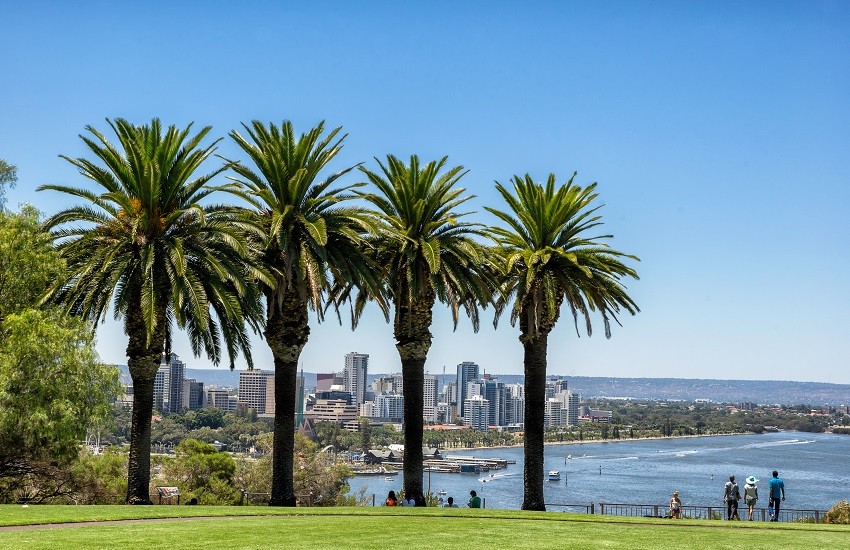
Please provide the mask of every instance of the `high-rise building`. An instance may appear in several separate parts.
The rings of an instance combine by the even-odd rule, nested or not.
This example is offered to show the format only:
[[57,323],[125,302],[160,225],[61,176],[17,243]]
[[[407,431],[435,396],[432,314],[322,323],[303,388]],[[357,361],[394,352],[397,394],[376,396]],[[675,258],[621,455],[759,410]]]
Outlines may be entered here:
[[580,397],[578,393],[568,390],[567,393],[567,426],[574,426],[578,424],[579,410]]
[[171,353],[167,361],[163,358],[154,380],[154,408],[164,413],[177,413],[182,411],[183,403],[183,385],[185,369],[185,365],[175,353]]
[[204,399],[205,407],[212,408],[218,408],[225,412],[232,412],[236,410],[238,404],[238,400],[235,396],[231,395],[231,390],[226,388],[207,388],[205,391],[205,397]]
[[423,417],[429,422],[434,422],[434,417],[435,407],[437,403],[437,379],[435,375],[426,375],[424,377],[424,392]]
[[457,384],[458,392],[457,401],[459,408],[458,415],[465,418],[465,402],[468,397],[467,393],[468,387],[468,383],[479,378],[479,366],[473,362],[463,362],[457,365]]
[[483,396],[489,401],[490,407],[490,424],[498,426],[503,426],[507,424],[506,419],[506,389],[504,383],[493,378],[485,378],[483,381]]
[[345,390],[352,394],[353,404],[358,407],[365,401],[366,383],[368,367],[368,361],[369,355],[355,352],[352,352],[345,355],[344,379]]
[[184,379],[183,386],[183,408],[192,411],[203,408],[204,404],[204,383],[193,379]]
[[464,403],[464,410],[466,413],[464,417],[464,424],[472,427],[473,429],[481,431],[488,431],[490,424],[490,419],[489,415],[490,409],[490,405],[488,400],[480,395],[475,396],[467,399]]
[[248,408],[253,409],[259,414],[267,414],[267,400],[269,381],[271,377],[273,386],[274,373],[269,371],[265,371],[258,369],[254,369],[239,372],[239,390],[238,394],[240,403],[244,403]]
[[564,404],[563,400],[556,397],[551,397],[546,399],[544,411],[544,427],[549,428],[561,426],[564,424],[564,415],[562,412],[564,409]]
[[403,395],[403,378],[400,373],[384,377],[380,377],[372,381],[372,389],[376,395],[382,393],[387,394],[391,393],[394,394]]
[[404,417],[404,396],[395,394],[380,394],[375,397],[375,404],[373,408],[373,417],[390,419],[401,422]]

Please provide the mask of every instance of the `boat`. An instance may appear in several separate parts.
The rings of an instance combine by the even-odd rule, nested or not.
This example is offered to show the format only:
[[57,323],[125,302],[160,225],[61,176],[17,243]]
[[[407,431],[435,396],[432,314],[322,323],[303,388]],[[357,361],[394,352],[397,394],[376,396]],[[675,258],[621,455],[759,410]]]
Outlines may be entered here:
[[395,478],[390,476],[388,476],[383,479],[386,481],[392,482],[395,481]]
[[446,490],[441,490],[437,493],[440,495],[445,495],[447,494]]
[[548,472],[548,480],[551,481],[560,481],[561,477],[560,471],[556,470],[552,470]]

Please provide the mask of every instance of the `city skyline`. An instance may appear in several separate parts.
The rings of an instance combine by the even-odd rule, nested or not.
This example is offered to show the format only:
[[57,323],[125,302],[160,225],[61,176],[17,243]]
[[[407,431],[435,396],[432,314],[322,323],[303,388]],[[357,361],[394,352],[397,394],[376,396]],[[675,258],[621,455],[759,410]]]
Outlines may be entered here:
[[[361,162],[374,169],[374,156],[418,154],[428,160],[449,154],[449,165],[464,164],[470,171],[460,184],[477,197],[468,203],[476,222],[496,223],[483,206],[503,207],[492,185],[528,171],[538,181],[554,171],[562,183],[576,170],[581,185],[597,181],[605,233],[613,233],[612,247],[638,256],[641,280],[626,282],[642,312],[613,326],[613,337],[606,341],[600,318],[594,320],[594,337],[577,337],[569,311],[564,309],[549,344],[549,372],[572,376],[665,377],[806,381],[850,383],[850,342],[846,337],[850,259],[845,241],[850,217],[850,139],[849,4],[825,0],[806,3],[754,1],[745,4],[639,3],[551,3],[520,7],[503,1],[480,6],[436,2],[423,5],[320,3],[295,7],[261,3],[237,8],[196,3],[103,6],[98,3],[4,5],[5,25],[0,44],[7,57],[0,97],[0,158],[18,166],[19,185],[7,192],[7,209],[29,201],[49,215],[66,206],[58,194],[33,192],[41,184],[86,185],[60,154],[86,155],[79,135],[87,123],[105,131],[104,117],[124,117],[139,125],[158,115],[165,123],[211,125],[217,138],[255,118],[265,121],[292,120],[300,133],[321,120],[350,134],[333,171]],[[522,344],[506,316],[492,329],[492,307],[482,313],[478,335],[463,316],[455,333],[447,308],[435,306],[432,346],[425,369],[437,375],[469,359],[491,374],[522,374]],[[369,354],[369,371],[387,373],[401,370],[391,329],[374,306],[368,308],[357,332],[331,314],[322,325],[314,323],[300,362],[309,372],[338,371],[343,354],[355,349]],[[127,339],[111,314],[98,331],[98,350],[104,362],[124,364]],[[184,335],[175,332],[174,351],[195,368],[212,367],[205,358],[195,359]],[[274,370],[267,344],[254,336],[255,367]],[[218,152],[239,159],[235,146],[223,139]],[[355,172],[346,176],[347,183],[363,180]]]

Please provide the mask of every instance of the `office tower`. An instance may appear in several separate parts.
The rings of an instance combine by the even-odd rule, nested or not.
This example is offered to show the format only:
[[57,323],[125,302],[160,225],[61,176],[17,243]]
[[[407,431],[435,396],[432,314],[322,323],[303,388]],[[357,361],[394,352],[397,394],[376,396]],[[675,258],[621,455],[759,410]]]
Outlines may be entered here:
[[423,416],[427,422],[434,422],[434,412],[437,401],[437,379],[435,375],[426,375],[424,377],[424,393]]
[[273,372],[254,369],[239,372],[239,390],[238,394],[240,403],[244,403],[247,407],[255,410],[257,414],[266,414],[267,410],[267,401],[269,382],[270,377],[273,381],[274,374]]
[[488,430],[490,423],[489,411],[490,411],[489,401],[483,397],[478,395],[467,399],[464,403],[464,410],[466,413],[464,417],[464,424],[470,426],[475,430],[484,431]]
[[194,411],[203,408],[204,392],[204,384],[194,379],[184,379],[183,386],[183,409]]
[[524,394],[524,384],[508,384],[505,386],[506,392],[506,423],[509,425],[519,425],[524,424],[524,409],[525,405]]
[[457,385],[458,391],[457,402],[459,406],[458,416],[465,417],[465,402],[468,397],[467,392],[468,383],[479,378],[479,366],[473,362],[463,362],[457,365]]
[[378,394],[375,399],[375,403],[373,409],[373,416],[377,418],[385,418],[397,421],[402,421],[404,416],[404,396],[393,394]]
[[226,388],[206,388],[204,402],[206,408],[218,408],[225,412],[232,412],[236,410],[238,402],[238,399],[230,394],[231,390]]
[[358,407],[365,401],[366,382],[368,367],[368,361],[369,355],[355,352],[352,352],[345,355],[344,377],[344,389],[352,394],[352,404]]
[[483,390],[482,395],[490,402],[490,424],[498,426],[502,426],[506,425],[506,389],[504,383],[493,378],[488,378],[483,380]]
[[573,426],[578,424],[580,395],[568,389],[567,394],[567,426]]
[[564,404],[563,400],[556,397],[546,398],[544,413],[544,427],[547,428],[557,427],[563,425],[563,419],[564,415],[561,410],[564,410]]
[[185,365],[175,353],[171,353],[167,362],[164,357],[154,379],[154,408],[164,413],[177,413],[182,411],[183,403],[183,385],[185,369]]

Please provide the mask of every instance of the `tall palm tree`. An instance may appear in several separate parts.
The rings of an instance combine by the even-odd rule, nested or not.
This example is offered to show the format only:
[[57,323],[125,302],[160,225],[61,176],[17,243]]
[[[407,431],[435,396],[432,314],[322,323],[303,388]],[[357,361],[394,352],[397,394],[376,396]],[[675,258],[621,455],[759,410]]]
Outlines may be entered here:
[[473,238],[483,234],[477,224],[457,221],[466,214],[454,210],[473,196],[462,196],[465,190],[455,186],[465,173],[460,165],[442,172],[448,157],[421,166],[417,156],[411,156],[409,165],[389,154],[385,164],[376,158],[381,172],[360,169],[377,189],[377,193],[362,193],[363,197],[378,209],[376,214],[381,223],[373,245],[375,264],[384,267],[384,294],[394,307],[394,335],[402,366],[404,393],[404,492],[423,504],[423,452],[424,365],[432,342],[432,310],[437,300],[449,305],[456,328],[460,306],[464,307],[476,331],[479,324],[478,307],[489,303],[493,281],[483,249]]
[[520,339],[524,349],[525,398],[524,493],[522,510],[545,510],[543,490],[544,477],[544,411],[548,337],[558,320],[562,304],[567,303],[579,334],[579,318],[583,318],[588,336],[592,334],[591,314],[597,310],[603,318],[606,337],[610,337],[610,322],[622,309],[634,315],[639,309],[621,282],[622,277],[638,278],[635,270],[625,264],[623,260],[639,261],[637,257],[613,250],[604,241],[613,235],[588,235],[589,231],[603,224],[597,210],[601,207],[591,205],[597,196],[595,183],[584,187],[574,184],[575,173],[564,185],[557,185],[555,175],[550,174],[545,185],[537,184],[527,175],[512,177],[513,193],[497,182],[496,187],[509,207],[509,212],[486,208],[504,223],[504,227],[492,227],[489,232],[496,243],[495,256],[501,262],[501,293],[496,299],[496,321],[505,308],[512,303],[510,319],[513,326],[519,321]]
[[241,349],[250,362],[250,349],[245,327],[246,319],[256,331],[262,313],[259,300],[252,298],[251,287],[245,285],[246,267],[241,258],[249,251],[226,206],[200,205],[215,189],[206,185],[224,166],[204,175],[196,175],[204,161],[214,153],[216,143],[200,146],[210,127],[191,135],[191,124],[181,131],[173,125],[164,130],[159,119],[138,127],[121,118],[106,121],[119,140],[116,146],[92,126],[85,127],[89,134],[80,136],[97,161],[61,156],[78,169],[81,174],[101,189],[97,191],[61,185],[44,185],[38,189],[59,191],[88,203],[63,210],[45,221],[69,270],[52,288],[48,297],[66,305],[69,311],[96,322],[105,318],[111,300],[116,318],[123,318],[125,332],[128,336],[127,358],[134,389],[128,477],[127,503],[149,504],[150,444],[154,378],[165,353],[170,352],[173,327],[185,328],[196,356],[203,351],[218,365],[224,346],[232,362]]
[[273,354],[275,370],[275,411],[273,449],[273,471],[270,504],[278,506],[296,506],[293,475],[296,390],[298,360],[310,334],[308,309],[314,310],[320,322],[328,304],[328,290],[340,281],[359,283],[370,278],[371,269],[360,234],[369,229],[370,222],[363,209],[341,204],[354,196],[349,191],[358,184],[332,188],[337,179],[357,166],[350,167],[318,181],[319,174],[340,151],[345,136],[337,137],[341,128],[336,128],[325,135],[323,122],[296,138],[291,122],[285,121],[279,126],[253,121],[250,126],[243,124],[247,138],[232,130],[230,136],[247,155],[256,169],[238,163],[233,168],[239,177],[233,179],[243,190],[234,192],[252,205],[254,209],[243,212],[243,219],[257,229],[254,244],[258,251],[258,263],[271,274],[271,278],[258,281],[266,302],[265,338]]

